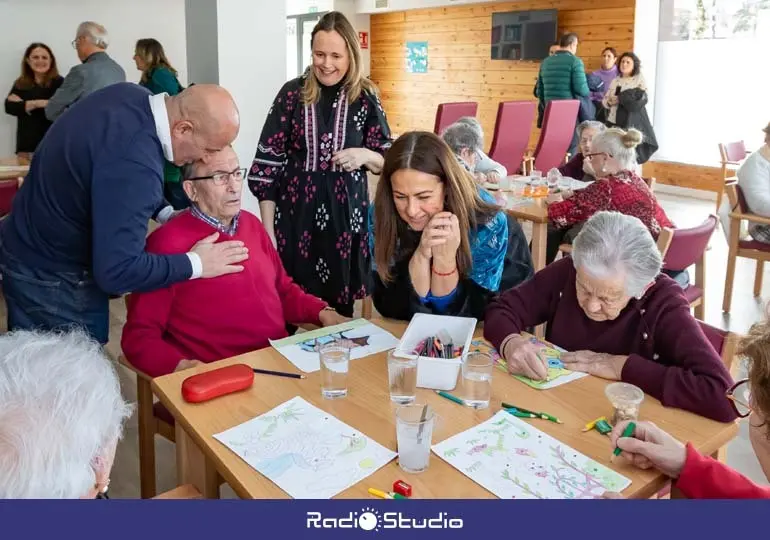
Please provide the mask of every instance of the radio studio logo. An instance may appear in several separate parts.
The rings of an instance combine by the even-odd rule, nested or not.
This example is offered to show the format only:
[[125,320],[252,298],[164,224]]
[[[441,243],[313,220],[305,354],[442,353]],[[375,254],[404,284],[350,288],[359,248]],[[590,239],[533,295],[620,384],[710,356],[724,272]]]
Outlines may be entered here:
[[377,508],[365,507],[359,512],[354,511],[343,517],[328,517],[319,512],[308,512],[306,523],[307,529],[360,529],[366,531],[378,531],[384,529],[462,529],[464,525],[462,518],[450,518],[446,512],[440,512],[434,516],[415,518],[404,512],[387,512],[381,513]]

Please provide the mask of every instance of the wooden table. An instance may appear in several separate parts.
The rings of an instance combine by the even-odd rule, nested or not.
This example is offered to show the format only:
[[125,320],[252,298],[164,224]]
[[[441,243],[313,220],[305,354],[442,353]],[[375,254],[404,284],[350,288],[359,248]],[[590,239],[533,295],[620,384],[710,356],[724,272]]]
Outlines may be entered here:
[[[292,365],[272,348],[154,379],[153,390],[175,417],[179,484],[192,483],[204,496],[217,497],[218,472],[241,498],[287,498],[286,494],[211,436],[255,417],[298,395],[393,450],[397,449],[394,410],[388,395],[386,358],[384,353],[352,361],[348,378],[349,396],[341,400],[327,401],[321,398],[319,372],[309,374],[305,381],[260,375],[249,390],[200,404],[188,404],[181,397],[181,382],[192,374],[236,363],[243,363],[269,369],[295,371]],[[653,470],[642,471],[626,464],[623,459],[611,465],[609,461],[612,449],[608,438],[594,431],[583,434],[582,427],[594,418],[611,415],[611,408],[604,394],[607,381],[589,376],[551,390],[537,391],[496,369],[493,380],[492,404],[487,410],[477,411],[455,404],[426,389],[418,389],[417,403],[430,403],[442,420],[436,429],[433,442],[438,442],[467,429],[489,418],[500,409],[500,401],[509,401],[531,409],[547,411],[565,421],[562,425],[540,420],[530,421],[533,425],[597,461],[614,469],[631,479],[633,483],[623,492],[626,497],[649,498],[666,485],[668,478]],[[345,498],[368,498],[367,487],[388,488],[399,477],[412,485],[415,498],[495,498],[492,494],[436,456],[432,454],[429,469],[418,476],[404,473],[395,460],[337,496]],[[678,439],[691,442],[704,454],[712,454],[737,435],[737,423],[723,424],[676,409],[667,409],[648,395],[641,409],[642,419],[651,420]],[[373,320],[399,337],[407,326],[403,323],[383,320]]]
[[19,179],[19,186],[23,182],[23,178],[27,173],[29,169],[29,160],[24,159],[13,156],[14,157],[0,158],[0,180],[6,180]]
[[[548,213],[544,198],[533,199],[530,203],[520,204],[520,197],[516,194],[514,190],[503,190],[502,194],[508,201],[510,206],[506,207],[506,213],[519,220],[530,221],[532,224],[532,242],[531,249],[534,268],[536,272],[542,269],[546,266],[546,254]],[[507,178],[514,184],[518,184],[522,177],[518,176],[511,176]]]

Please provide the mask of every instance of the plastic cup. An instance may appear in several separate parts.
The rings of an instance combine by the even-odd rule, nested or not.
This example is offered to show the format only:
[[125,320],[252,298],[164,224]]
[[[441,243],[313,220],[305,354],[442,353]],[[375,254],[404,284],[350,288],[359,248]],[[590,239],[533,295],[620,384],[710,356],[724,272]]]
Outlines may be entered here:
[[399,407],[396,412],[396,421],[399,467],[407,473],[420,473],[428,469],[431,449],[432,436],[436,420],[436,416],[431,407],[426,405],[411,404]]
[[349,369],[350,357],[350,348],[330,344],[321,348],[319,352],[321,368],[321,390],[322,396],[326,399],[331,399],[344,398],[348,394],[347,381],[347,377]]
[[631,384],[620,382],[615,382],[607,386],[605,390],[606,395],[613,407],[612,424],[614,425],[621,421],[628,420],[638,420],[640,407],[644,399],[644,392],[639,388]]
[[390,397],[392,402],[400,404],[406,404],[413,403],[416,398],[416,390],[418,359],[417,355],[407,356],[397,356],[395,350],[388,351],[387,362]]

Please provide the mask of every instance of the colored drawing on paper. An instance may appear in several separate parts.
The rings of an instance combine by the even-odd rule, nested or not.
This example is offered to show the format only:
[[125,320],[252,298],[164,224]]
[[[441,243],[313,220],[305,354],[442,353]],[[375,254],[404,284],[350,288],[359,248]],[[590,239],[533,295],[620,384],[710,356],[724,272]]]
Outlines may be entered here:
[[392,334],[364,319],[358,319],[338,325],[301,333],[280,340],[270,341],[272,346],[299,369],[305,372],[312,372],[320,370],[320,363],[318,350],[321,346],[333,343],[350,348],[350,360],[361,358],[397,347],[399,342]]
[[315,407],[300,397],[295,397],[267,413],[214,436],[256,470],[268,478],[293,498],[330,498],[365,478],[395,458],[396,454],[329,414]]
[[607,491],[621,491],[632,483],[629,479],[602,465],[508,413],[501,411],[490,419],[470,429],[433,446],[433,453],[500,498],[575,499],[592,499]]
[[[540,347],[539,353],[548,363],[547,375],[545,380],[541,381],[536,381],[524,376],[513,376],[517,379],[533,388],[541,390],[553,388],[572,381],[585,377],[586,373],[571,371],[565,368],[560,357],[564,350],[542,341],[533,336],[529,336],[530,342]],[[483,340],[476,340],[471,343],[471,349],[490,354],[495,361],[498,368],[503,371],[508,372],[506,363],[493,346]]]

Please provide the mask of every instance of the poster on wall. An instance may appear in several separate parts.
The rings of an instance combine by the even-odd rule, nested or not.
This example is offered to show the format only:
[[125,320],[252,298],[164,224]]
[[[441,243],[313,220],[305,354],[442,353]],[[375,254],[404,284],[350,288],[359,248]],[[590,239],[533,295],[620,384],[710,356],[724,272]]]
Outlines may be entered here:
[[406,71],[409,73],[427,73],[428,69],[428,41],[411,42],[411,41],[406,43]]

